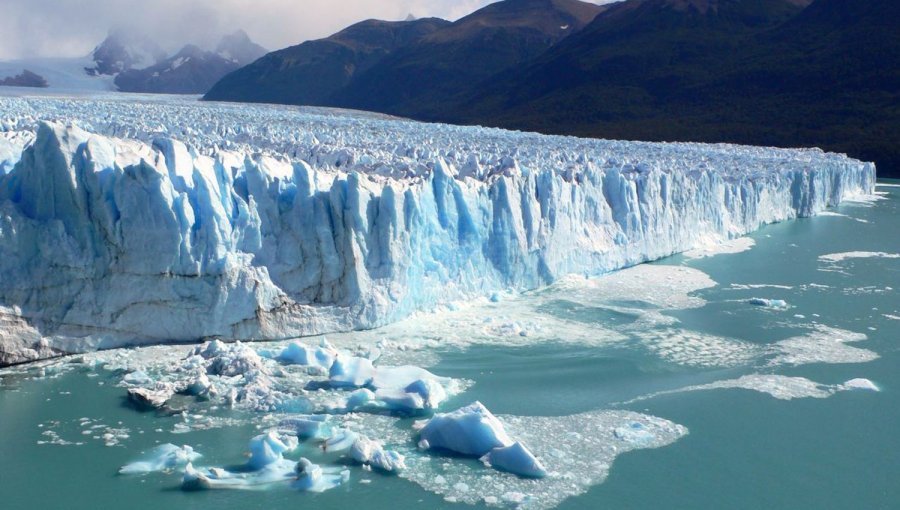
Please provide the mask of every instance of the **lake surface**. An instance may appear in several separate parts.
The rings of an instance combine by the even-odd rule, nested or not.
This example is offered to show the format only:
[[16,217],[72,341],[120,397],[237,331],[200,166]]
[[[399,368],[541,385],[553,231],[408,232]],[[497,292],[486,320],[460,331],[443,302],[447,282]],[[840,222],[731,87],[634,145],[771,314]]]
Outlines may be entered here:
[[[125,399],[124,374],[153,360],[181,358],[189,348],[144,349],[141,353],[103,353],[0,372],[0,488],[4,509],[57,508],[300,508],[468,508],[455,500],[477,500],[504,505],[503,492],[515,486],[535,508],[610,509],[886,509],[900,506],[900,213],[900,185],[885,181],[878,189],[880,201],[844,204],[827,215],[768,226],[731,246],[734,253],[681,255],[593,280],[571,278],[551,288],[489,302],[468,304],[371,332],[328,336],[339,347],[387,340],[380,364],[421,364],[434,373],[467,382],[466,389],[440,406],[444,412],[478,400],[500,417],[535,453],[562,452],[552,465],[572,466],[573,479],[558,477],[519,483],[513,475],[491,472],[470,459],[436,459],[417,452],[410,430],[412,419],[378,416],[354,418],[409,458],[410,472],[396,477],[349,466],[350,480],[337,488],[317,495],[278,486],[259,491],[182,491],[181,470],[126,477],[116,471],[160,443],[188,444],[203,454],[202,466],[226,466],[243,463],[249,439],[291,413],[233,409],[183,400],[180,413],[135,410]],[[662,420],[656,443],[590,447],[583,440],[644,417]],[[307,445],[298,452],[324,464],[347,465],[341,457],[314,458],[316,447]],[[431,481],[441,474],[465,486],[443,489]],[[873,382],[877,389],[856,389],[860,378]],[[254,349],[278,349],[281,345],[253,344]]]

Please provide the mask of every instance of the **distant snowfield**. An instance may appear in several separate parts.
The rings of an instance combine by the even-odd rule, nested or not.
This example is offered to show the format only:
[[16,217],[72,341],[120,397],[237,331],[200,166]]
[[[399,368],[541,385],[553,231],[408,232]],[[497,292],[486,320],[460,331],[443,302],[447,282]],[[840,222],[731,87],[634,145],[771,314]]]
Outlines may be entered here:
[[40,358],[56,353],[217,337],[229,339],[276,339],[381,326],[447,304],[543,287],[569,275],[597,275],[697,248],[699,256],[748,249],[750,240],[730,241],[770,223],[814,215],[847,199],[865,200],[875,194],[875,166],[822,151],[697,144],[608,141],[414,122],[380,115],[315,108],[203,103],[184,97],[112,95],[41,97],[18,91],[0,101],[0,281],[0,320],[11,325],[0,339],[0,363]]

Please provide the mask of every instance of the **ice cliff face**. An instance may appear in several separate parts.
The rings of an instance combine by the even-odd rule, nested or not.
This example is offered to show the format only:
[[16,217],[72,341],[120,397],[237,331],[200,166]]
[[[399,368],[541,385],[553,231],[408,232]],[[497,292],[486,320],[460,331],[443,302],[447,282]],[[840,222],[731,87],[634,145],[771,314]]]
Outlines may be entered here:
[[[60,353],[138,344],[193,341],[211,337],[246,340],[273,339],[378,326],[450,301],[538,287],[568,273],[597,274],[688,250],[704,240],[737,237],[767,223],[815,214],[848,196],[874,192],[875,166],[832,154],[719,145],[623,143],[424,124],[365,116],[258,107],[233,107],[89,102],[69,109],[65,100],[14,100],[0,106],[20,114],[0,123],[0,291],[0,363],[13,363]],[[94,134],[64,123],[42,123],[28,108],[53,113],[45,116],[65,121],[80,114],[80,124],[102,133],[129,136],[125,139]],[[206,129],[191,129],[183,118],[209,123]],[[105,107],[120,111],[113,120],[103,114]]]

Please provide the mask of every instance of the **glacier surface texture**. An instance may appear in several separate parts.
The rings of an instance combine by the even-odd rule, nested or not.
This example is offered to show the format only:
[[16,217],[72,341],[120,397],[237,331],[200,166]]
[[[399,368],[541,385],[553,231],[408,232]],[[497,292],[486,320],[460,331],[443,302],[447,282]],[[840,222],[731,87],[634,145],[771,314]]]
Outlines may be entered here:
[[660,144],[567,138],[472,127],[425,124],[369,114],[308,108],[208,104],[188,99],[94,97],[90,98],[0,98],[0,364],[21,362],[57,354],[123,346],[222,338],[229,340],[282,339],[321,333],[372,328],[448,303],[541,287],[566,274],[599,274],[743,235],[765,224],[815,214],[850,197],[874,193],[874,165],[819,151],[676,143]]

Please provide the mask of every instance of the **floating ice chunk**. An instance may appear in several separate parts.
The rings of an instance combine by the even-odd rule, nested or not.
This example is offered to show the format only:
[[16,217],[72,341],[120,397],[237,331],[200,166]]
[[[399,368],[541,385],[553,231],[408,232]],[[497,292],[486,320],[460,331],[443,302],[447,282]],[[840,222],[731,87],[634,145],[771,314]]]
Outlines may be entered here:
[[299,342],[292,342],[286,346],[276,358],[283,363],[306,366],[321,370],[326,373],[330,370],[335,359],[339,355],[337,351],[326,344],[317,348],[311,348],[304,345]]
[[420,431],[420,445],[427,449],[442,449],[465,455],[481,457],[488,453],[495,448],[510,446],[513,442],[506,433],[500,421],[486,408],[479,401],[449,413],[439,414],[430,419]]
[[128,389],[128,399],[139,407],[150,408],[162,408],[176,392],[174,384],[158,382],[154,388],[148,388],[140,387]]
[[410,412],[435,409],[447,398],[447,394],[442,385],[434,379],[418,379],[401,390],[391,389],[380,389],[375,392],[375,397],[389,409]]
[[202,372],[197,374],[194,378],[186,383],[183,388],[179,389],[179,393],[185,394],[208,399],[217,396],[218,392],[216,388],[205,373]]
[[349,471],[337,468],[322,468],[321,466],[314,464],[306,458],[301,458],[297,463],[295,469],[296,481],[292,482],[292,487],[296,489],[311,492],[322,492],[336,487],[349,480]]
[[693,259],[710,257],[722,254],[734,254],[744,252],[753,248],[756,243],[752,238],[746,237],[742,237],[736,239],[721,241],[714,238],[702,241],[698,246],[688,251],[684,252],[684,256],[689,259]]
[[542,478],[547,475],[547,471],[537,458],[520,442],[516,442],[509,446],[495,448],[481,458],[482,462],[496,469],[525,477],[538,478]]
[[127,384],[138,385],[149,385],[154,382],[152,378],[143,371],[139,370],[126,374],[123,379],[123,382]]
[[291,436],[285,436],[279,437],[273,430],[268,433],[257,436],[252,439],[249,446],[251,456],[247,463],[247,467],[252,470],[259,470],[282,459],[284,453],[296,449],[297,445],[296,439]]
[[366,388],[360,388],[360,389],[353,391],[347,399],[345,407],[348,411],[352,411],[375,401],[376,397],[375,393]]
[[296,468],[297,463],[283,458],[283,453],[293,450],[297,447],[297,439],[290,436],[280,436],[273,431],[254,437],[250,442],[250,458],[243,468],[232,470],[219,468],[197,469],[190,462],[186,465],[182,481],[182,488],[190,490],[203,489],[259,489],[273,484],[293,481],[297,479]]
[[845,382],[842,387],[847,390],[858,390],[880,392],[880,388],[872,381],[868,379],[862,378],[855,378]]
[[727,290],[739,290],[762,289],[771,288],[776,289],[787,290],[791,290],[795,287],[789,285],[773,284],[736,284],[732,283]]
[[378,389],[403,389],[419,380],[431,380],[445,384],[449,384],[451,379],[437,376],[422,368],[413,366],[389,367],[383,367],[379,366],[373,378],[372,385]]
[[337,357],[330,368],[329,377],[330,384],[335,387],[363,387],[371,384],[375,375],[375,369],[371,361],[365,358],[341,355]]
[[296,480],[294,469],[296,463],[283,459],[282,460],[259,471],[233,472],[220,468],[198,469],[189,463],[185,468],[182,480],[182,488],[186,490],[219,489],[254,490],[262,489],[274,484],[290,482]]
[[298,438],[302,440],[311,439],[324,439],[330,436],[330,427],[328,424],[329,417],[326,415],[308,415],[299,417],[282,420],[279,425],[284,428],[288,428],[295,432]]
[[392,450],[385,450],[382,443],[360,436],[351,448],[351,455],[357,462],[390,472],[398,471],[406,468],[404,461],[404,456]]
[[238,375],[242,375],[252,372],[267,372],[261,357],[257,352],[239,342],[232,344],[226,344],[218,340],[214,340],[197,347],[191,354],[199,356],[209,361],[207,368],[208,374],[232,377]]
[[193,450],[190,446],[179,447],[172,444],[163,444],[153,449],[144,459],[134,462],[128,464],[119,469],[119,474],[141,474],[183,467],[201,457],[201,455]]
[[348,450],[352,448],[354,444],[359,438],[358,434],[349,430],[341,428],[333,429],[331,436],[325,441],[324,446],[325,451],[332,452],[339,452]]
[[645,444],[653,442],[656,438],[641,422],[632,422],[625,426],[621,427],[617,427],[614,431],[616,437],[624,441],[635,444]]
[[756,306],[768,308],[773,309],[783,310],[789,308],[788,304],[785,300],[759,298],[753,297],[755,298],[748,299],[746,303]]

